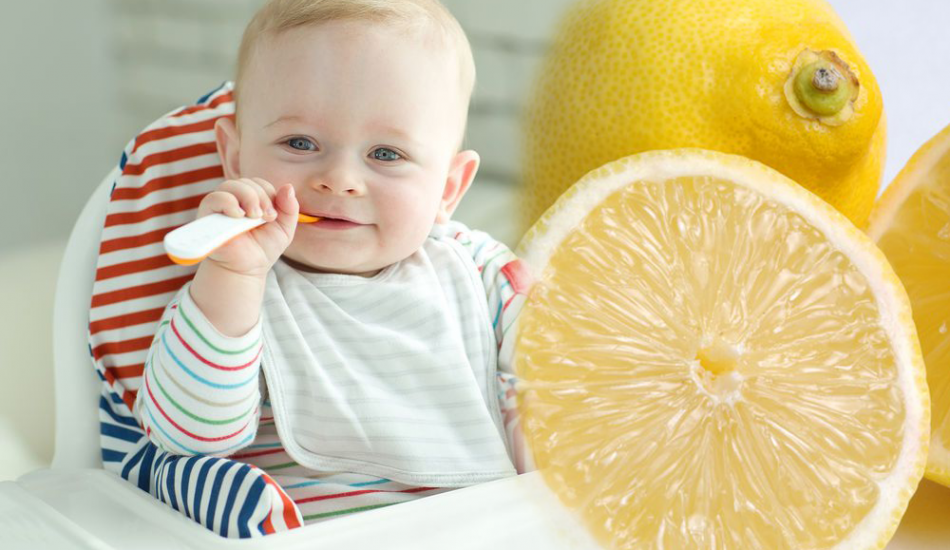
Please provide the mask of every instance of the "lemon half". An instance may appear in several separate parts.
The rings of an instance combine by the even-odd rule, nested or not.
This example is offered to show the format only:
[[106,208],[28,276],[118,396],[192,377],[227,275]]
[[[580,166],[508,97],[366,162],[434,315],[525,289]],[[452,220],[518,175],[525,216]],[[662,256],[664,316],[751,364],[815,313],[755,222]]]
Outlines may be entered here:
[[882,548],[893,534],[924,471],[929,439],[929,401],[924,366],[906,294],[880,250],[839,212],[777,172],[745,157],[692,149],[643,153],[612,162],[590,173],[563,195],[526,234],[518,250],[538,278],[518,322],[515,363],[521,381],[523,428],[536,463],[549,485],[605,546],[613,548]]
[[932,441],[926,477],[950,487],[950,356],[950,125],[916,152],[886,190],[872,214],[868,232],[885,254],[901,279],[910,298],[928,373],[928,381],[933,400]]

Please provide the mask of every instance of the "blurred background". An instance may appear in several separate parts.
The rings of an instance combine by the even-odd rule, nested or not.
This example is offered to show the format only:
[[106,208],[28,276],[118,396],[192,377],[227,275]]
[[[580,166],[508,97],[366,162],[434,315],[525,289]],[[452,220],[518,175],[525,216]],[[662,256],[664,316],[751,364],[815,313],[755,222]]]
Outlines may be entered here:
[[[0,326],[0,481],[50,463],[53,437],[51,323],[54,284],[68,232],[93,189],[117,161],[126,142],[151,121],[182,104],[190,103],[231,77],[235,51],[245,24],[263,0],[32,0],[28,2],[4,2],[0,16],[0,187],[5,207],[0,226],[0,302],[6,307]],[[518,242],[512,198],[518,186],[519,117],[531,82],[559,16],[573,0],[444,0],[467,31],[475,53],[478,77],[467,136],[468,146],[480,152],[483,163],[474,188],[465,198],[456,217],[476,228],[488,230],[511,246]],[[919,146],[950,122],[950,72],[945,61],[950,58],[950,4],[931,0],[831,0],[872,68],[882,89],[888,120],[888,154],[884,181],[888,183]]]

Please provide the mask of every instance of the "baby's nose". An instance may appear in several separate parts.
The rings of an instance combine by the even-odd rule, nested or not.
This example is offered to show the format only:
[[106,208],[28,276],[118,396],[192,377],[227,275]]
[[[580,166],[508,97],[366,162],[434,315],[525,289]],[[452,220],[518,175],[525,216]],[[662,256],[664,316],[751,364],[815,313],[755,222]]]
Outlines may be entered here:
[[313,181],[312,187],[319,192],[327,194],[351,196],[359,196],[365,194],[365,186],[361,179],[351,174],[347,174],[336,171],[334,173],[316,177]]
[[356,185],[338,185],[321,182],[319,186],[318,190],[325,193],[347,195],[359,195],[363,194],[359,187]]

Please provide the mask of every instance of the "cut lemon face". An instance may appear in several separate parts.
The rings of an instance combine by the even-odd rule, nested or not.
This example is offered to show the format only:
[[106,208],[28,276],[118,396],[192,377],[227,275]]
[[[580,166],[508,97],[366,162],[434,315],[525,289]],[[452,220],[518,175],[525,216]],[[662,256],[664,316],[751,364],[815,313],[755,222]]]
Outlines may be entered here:
[[947,127],[918,150],[888,187],[873,211],[868,232],[885,254],[902,281],[913,307],[913,314],[925,360],[933,405],[932,416],[932,439],[926,477],[950,487],[950,364],[950,127]]
[[579,514],[594,536],[609,548],[881,548],[891,538],[923,473],[929,438],[929,402],[925,372],[906,294],[881,252],[839,212],[775,171],[747,158],[697,150],[647,152],[618,160],[592,172],[565,193],[527,233],[518,248],[537,279],[520,316],[514,361],[522,384],[522,427],[538,468],[559,499]]

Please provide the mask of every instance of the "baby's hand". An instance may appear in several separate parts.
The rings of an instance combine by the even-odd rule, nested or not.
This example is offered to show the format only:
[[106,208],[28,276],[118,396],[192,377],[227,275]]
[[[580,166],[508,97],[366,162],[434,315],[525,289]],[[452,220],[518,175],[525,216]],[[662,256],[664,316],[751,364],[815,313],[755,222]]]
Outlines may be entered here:
[[270,182],[260,178],[243,178],[235,180],[226,180],[213,191],[204,197],[199,206],[198,217],[219,213],[232,217],[263,218],[267,223],[239,235],[214,251],[205,261],[212,261],[233,272],[263,278],[292,241],[296,227],[299,209],[292,185],[286,183],[277,191]]

